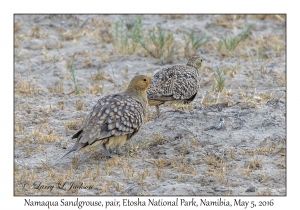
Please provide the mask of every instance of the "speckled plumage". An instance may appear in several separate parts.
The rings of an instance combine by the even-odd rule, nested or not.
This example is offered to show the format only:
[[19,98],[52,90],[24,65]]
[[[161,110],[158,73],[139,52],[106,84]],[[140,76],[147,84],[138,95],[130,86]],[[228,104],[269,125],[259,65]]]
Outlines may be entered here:
[[98,100],[97,104],[92,109],[89,116],[82,127],[72,138],[77,138],[77,141],[70,151],[66,154],[63,157],[72,152],[93,144],[100,141],[104,148],[105,155],[111,157],[109,150],[113,147],[117,147],[117,154],[122,154],[120,147],[124,145],[133,135],[137,133],[141,125],[142,125],[146,110],[147,100],[146,90],[151,82],[150,78],[143,75],[133,77],[126,91],[111,95],[106,96]]
[[175,65],[161,70],[156,73],[153,78],[152,83],[147,90],[148,103],[151,106],[155,105],[157,110],[157,114],[159,117],[159,105],[163,104],[168,101],[171,102],[178,101],[182,101],[185,103],[189,103],[195,99],[197,92],[200,86],[200,80],[199,71],[202,64],[202,59],[198,56],[192,56],[188,61],[186,65]]

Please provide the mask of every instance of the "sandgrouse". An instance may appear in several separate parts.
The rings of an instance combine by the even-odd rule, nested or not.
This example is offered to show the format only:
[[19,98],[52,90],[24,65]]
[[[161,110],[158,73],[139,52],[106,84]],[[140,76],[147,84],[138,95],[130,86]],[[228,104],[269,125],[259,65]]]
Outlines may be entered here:
[[152,80],[152,83],[147,90],[148,102],[150,106],[156,106],[157,118],[160,114],[159,105],[163,104],[166,102],[172,102],[181,101],[184,103],[189,103],[195,99],[197,92],[200,86],[200,77],[199,73],[202,63],[202,59],[198,56],[192,56],[188,61],[186,65],[176,65],[162,69],[155,74]]
[[93,108],[81,129],[77,133],[73,135],[72,139],[77,138],[75,145],[62,158],[72,152],[93,144],[97,142],[103,145],[105,156],[112,157],[111,148],[115,147],[117,154],[122,154],[120,147],[124,145],[131,137],[139,131],[139,129],[143,122],[145,114],[146,114],[147,98],[146,90],[151,82],[151,78],[143,75],[140,75],[133,77],[126,91],[111,95],[106,96],[98,100],[97,104]]

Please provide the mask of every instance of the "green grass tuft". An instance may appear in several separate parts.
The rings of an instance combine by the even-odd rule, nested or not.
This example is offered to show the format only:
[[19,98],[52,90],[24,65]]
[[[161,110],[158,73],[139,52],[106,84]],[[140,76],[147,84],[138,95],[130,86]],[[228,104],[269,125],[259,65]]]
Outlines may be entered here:
[[215,77],[216,83],[216,88],[218,92],[222,92],[223,88],[224,90],[225,82],[226,79],[219,68],[217,68],[216,71],[216,79]]
[[[252,28],[252,25],[248,25],[242,32],[241,34],[235,37],[226,37],[228,38],[222,37],[221,39],[217,44],[217,48],[220,53],[222,54],[231,54],[236,48],[240,42],[244,40],[248,37],[250,32]],[[224,48],[226,52],[227,53],[224,53]]]
[[157,58],[165,58],[168,62],[172,62],[176,51],[176,46],[173,35],[172,33],[167,33],[164,31],[162,29],[158,24],[154,29],[149,31],[148,34],[147,38],[142,40],[140,43],[143,49],[144,48],[146,52],[146,53],[152,57]]
[[69,63],[68,66],[69,71],[70,75],[70,78],[74,85],[76,95],[77,94],[81,93],[80,92],[80,89],[77,83],[76,74],[76,69],[74,63],[74,61],[73,61]]
[[116,22],[114,26],[113,40],[113,44],[117,52],[121,53],[122,54],[134,54],[138,50],[139,44],[142,38],[143,34],[143,32],[142,15],[137,15],[135,21],[131,24],[124,20],[123,19]]
[[203,35],[199,37],[195,37],[195,32],[196,31],[192,30],[188,37],[184,37],[185,39],[185,44],[184,53],[186,58],[188,58],[197,54],[198,49],[202,47],[203,45],[207,43],[211,40],[210,38]]

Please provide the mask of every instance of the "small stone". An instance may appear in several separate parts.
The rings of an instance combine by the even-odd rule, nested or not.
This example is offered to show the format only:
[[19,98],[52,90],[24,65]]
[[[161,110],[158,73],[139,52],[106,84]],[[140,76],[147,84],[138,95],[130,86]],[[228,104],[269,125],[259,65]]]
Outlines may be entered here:
[[222,153],[216,152],[215,155],[216,157],[221,158],[223,156]]
[[211,149],[215,146],[213,145],[206,145],[207,150],[208,149]]
[[40,122],[40,120],[39,119],[35,119],[32,121],[36,124],[39,124]]
[[252,186],[245,191],[246,192],[255,192],[256,190],[257,189],[253,186]]
[[220,186],[217,186],[215,189],[215,191],[225,192],[229,190],[228,188]]
[[150,185],[147,189],[150,191],[156,190],[159,186],[157,185]]
[[24,140],[25,138],[25,136],[23,135],[15,135],[15,139],[20,140]]

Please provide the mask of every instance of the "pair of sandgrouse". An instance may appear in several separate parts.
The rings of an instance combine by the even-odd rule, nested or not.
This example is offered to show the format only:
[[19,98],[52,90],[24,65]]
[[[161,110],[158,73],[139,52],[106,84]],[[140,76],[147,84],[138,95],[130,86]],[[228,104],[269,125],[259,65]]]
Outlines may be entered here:
[[161,70],[154,75],[153,79],[143,75],[133,77],[126,91],[111,95],[106,96],[98,100],[97,104],[93,108],[81,129],[72,137],[77,139],[75,144],[68,153],[63,156],[64,157],[72,152],[93,144],[99,141],[103,146],[105,156],[112,157],[110,149],[116,148],[116,154],[122,154],[121,147],[135,134],[139,131],[146,113],[147,102],[151,106],[156,106],[157,114],[159,117],[159,105],[166,103],[164,102],[181,101],[187,103],[191,102],[196,97],[200,82],[199,71],[203,60],[198,56],[194,56],[189,59],[186,65],[175,65]]

